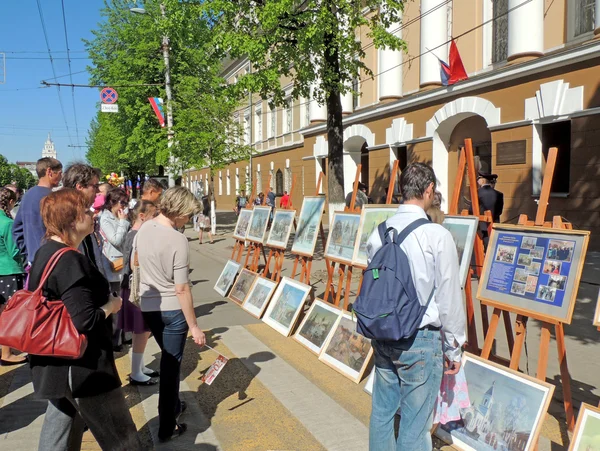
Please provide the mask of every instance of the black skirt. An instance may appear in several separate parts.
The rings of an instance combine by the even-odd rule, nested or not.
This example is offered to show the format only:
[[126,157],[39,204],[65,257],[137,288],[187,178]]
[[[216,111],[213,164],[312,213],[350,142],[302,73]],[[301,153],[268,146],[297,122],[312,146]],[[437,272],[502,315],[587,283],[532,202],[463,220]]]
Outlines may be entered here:
[[24,282],[24,274],[14,274],[12,275],[0,276],[0,305],[5,304],[12,296],[15,292],[23,288]]

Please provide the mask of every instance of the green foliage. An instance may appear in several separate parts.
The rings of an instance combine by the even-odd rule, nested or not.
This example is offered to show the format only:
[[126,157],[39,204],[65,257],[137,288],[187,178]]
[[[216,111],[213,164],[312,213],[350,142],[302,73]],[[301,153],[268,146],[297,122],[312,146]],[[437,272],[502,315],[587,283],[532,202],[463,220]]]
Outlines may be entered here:
[[20,189],[25,190],[30,188],[38,183],[36,179],[27,169],[19,167],[15,164],[10,164],[6,158],[2,155],[0,155],[0,187],[15,183]]
[[247,157],[247,150],[242,146],[226,145],[227,127],[231,126],[231,115],[237,105],[228,97],[224,82],[219,76],[222,54],[214,40],[211,25],[202,5],[174,0],[163,0],[165,16],[161,15],[160,0],[148,0],[143,4],[147,14],[134,14],[130,12],[131,2],[122,0],[105,1],[102,15],[104,20],[94,32],[94,39],[85,43],[94,66],[90,68],[92,84],[125,85],[154,84],[158,86],[141,86],[118,88],[119,114],[99,113],[92,123],[87,156],[91,163],[107,173],[124,171],[129,177],[139,173],[151,173],[156,171],[158,165],[166,165],[170,159],[166,128],[161,129],[147,97],[161,97],[165,100],[164,111],[166,115],[165,69],[162,51],[162,36],[168,36],[173,97],[174,144],[170,151],[178,160],[177,166],[186,169],[191,165],[222,165],[225,160]]

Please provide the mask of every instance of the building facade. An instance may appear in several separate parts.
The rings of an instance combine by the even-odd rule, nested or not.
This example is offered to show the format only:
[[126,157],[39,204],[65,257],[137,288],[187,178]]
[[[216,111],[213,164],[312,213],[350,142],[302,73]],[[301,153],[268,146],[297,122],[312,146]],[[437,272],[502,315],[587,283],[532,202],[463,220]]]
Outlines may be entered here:
[[[364,30],[355,31],[366,52],[365,64],[373,70],[374,78],[362,74],[357,83],[361,96],[343,96],[344,122],[344,171],[346,192],[350,192],[359,163],[361,181],[367,185],[371,199],[380,199],[389,183],[390,169],[395,159],[400,161],[401,169],[411,162],[422,161],[433,165],[446,208],[455,182],[459,150],[467,137],[472,139],[478,167],[483,171],[499,174],[497,188],[504,193],[505,207],[500,221],[515,223],[519,214],[535,215],[548,148],[559,147],[558,158],[547,216],[560,215],[572,222],[575,228],[592,230],[591,249],[600,249],[600,182],[600,72],[597,67],[600,60],[600,0],[422,0],[406,3],[402,22],[389,28],[407,42],[408,52],[375,49]],[[318,176],[323,171],[325,179],[318,192],[326,191],[327,164],[326,109],[310,99],[290,99],[286,107],[270,108],[267,101],[255,97],[235,114],[246,132],[243,138],[257,150],[252,162],[239,162],[215,173],[215,194],[218,208],[230,209],[241,188],[249,191],[251,179],[256,181],[257,192],[266,191],[268,185],[279,195],[293,187],[292,204],[299,209],[304,196],[315,195]],[[447,62],[449,43],[453,36],[470,79],[448,87],[441,86],[438,57]],[[183,182],[196,191],[208,193],[209,170],[204,168],[184,172]],[[251,69],[247,61],[237,60],[224,70],[227,80],[232,83]],[[282,79],[282,85],[291,91],[291,80]]]
[[42,158],[52,158],[57,159],[57,154],[54,143],[51,139],[51,134],[49,133],[46,141],[45,142],[44,147],[42,151]]

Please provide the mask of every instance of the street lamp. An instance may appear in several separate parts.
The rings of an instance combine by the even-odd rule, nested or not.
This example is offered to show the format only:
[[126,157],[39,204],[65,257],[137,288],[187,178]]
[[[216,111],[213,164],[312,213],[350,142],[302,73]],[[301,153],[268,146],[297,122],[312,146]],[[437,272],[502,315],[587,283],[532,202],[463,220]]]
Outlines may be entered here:
[[[167,127],[169,156],[169,164],[171,170],[174,166],[173,158],[170,151],[173,144],[173,136],[174,138],[173,127],[172,99],[170,68],[169,41],[168,36],[164,35],[162,39],[162,50],[165,67],[165,86],[167,101],[166,105],[167,113]],[[134,7],[129,9],[131,13],[140,14],[147,14],[147,11],[143,8]],[[175,186],[175,180],[170,170],[168,170],[168,177],[169,187]],[[166,19],[166,7],[161,2],[160,6],[162,19]]]

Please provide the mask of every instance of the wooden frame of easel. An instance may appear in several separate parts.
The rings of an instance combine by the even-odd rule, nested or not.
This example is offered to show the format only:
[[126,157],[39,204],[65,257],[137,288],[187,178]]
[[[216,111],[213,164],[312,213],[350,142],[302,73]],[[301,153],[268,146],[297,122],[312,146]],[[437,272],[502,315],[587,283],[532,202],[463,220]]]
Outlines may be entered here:
[[[245,262],[243,267],[247,268],[251,271],[258,273],[258,270],[260,262],[260,257],[262,254],[265,264],[267,259],[264,248],[263,243],[256,242],[250,242],[246,256]],[[266,193],[263,198],[261,202],[260,206],[265,206],[267,197],[271,190],[272,178],[272,174],[269,178],[269,184]],[[256,186],[254,183],[253,190],[253,195],[255,190]],[[253,209],[255,206],[249,203]],[[254,199],[255,196],[251,197]],[[247,263],[250,261],[250,264]]]
[[[536,378],[545,381],[547,371],[549,347],[551,335],[551,327],[554,326],[558,351],[558,357],[562,382],[563,396],[568,430],[573,431],[575,424],[575,419],[573,411],[571,388],[571,378],[568,370],[563,323],[557,320],[543,317],[538,317],[542,324],[540,343],[540,350]],[[551,222],[545,220],[557,155],[557,148],[550,148],[545,168],[542,188],[535,221],[529,220],[526,215],[520,215],[519,225],[537,227],[542,231],[546,229],[558,229],[567,230],[572,229],[571,223],[563,223],[561,216],[555,216]],[[525,341],[528,317],[537,317],[534,315],[527,316],[517,311],[516,324],[515,328],[516,338],[511,354],[510,369],[518,370],[522,351]],[[501,312],[508,314],[511,310],[490,300],[480,299],[481,303],[494,308],[488,331],[486,335],[481,357],[487,359],[490,355]],[[580,274],[578,274],[575,286],[578,286]]]
[[[307,255],[295,254],[291,278],[296,280],[298,265],[300,265],[299,281],[304,284],[311,285],[311,273],[313,257]],[[316,184],[315,196],[319,196],[324,175],[321,171]],[[322,221],[320,221],[320,233],[323,249],[325,248],[326,242]],[[329,273],[329,266],[326,261],[327,269]],[[314,296],[313,290],[311,290],[311,296]]]
[[[286,247],[270,247],[269,254],[266,260],[265,266],[263,270],[262,276],[267,278],[270,274],[270,279],[278,283],[280,281],[282,272]],[[292,209],[291,199],[294,191],[296,180],[296,175],[293,175],[289,195],[289,203],[284,207],[280,207],[280,209]],[[274,269],[272,273],[270,271],[271,260],[274,260]]]
[[[483,215],[480,214],[477,185],[477,176],[475,170],[473,147],[471,138],[466,138],[463,150],[460,154],[458,168],[451,200],[448,211],[448,215],[458,215],[458,206],[460,199],[465,170],[469,179],[469,190],[472,207],[472,216],[476,216],[479,220],[488,223],[488,234],[493,224],[493,219],[490,211],[485,211]],[[467,349],[471,352],[479,354],[480,350],[478,343],[471,279],[474,272],[472,268],[468,272],[467,280],[464,287],[466,303],[467,323]],[[475,272],[480,279],[484,260],[484,247],[482,238],[477,232],[474,245],[475,265]],[[514,345],[514,341],[510,315],[506,311],[503,316],[508,344],[511,354]],[[488,333],[489,325],[487,306],[481,305],[481,315],[484,336]],[[470,214],[466,209],[459,214],[464,217]]]

